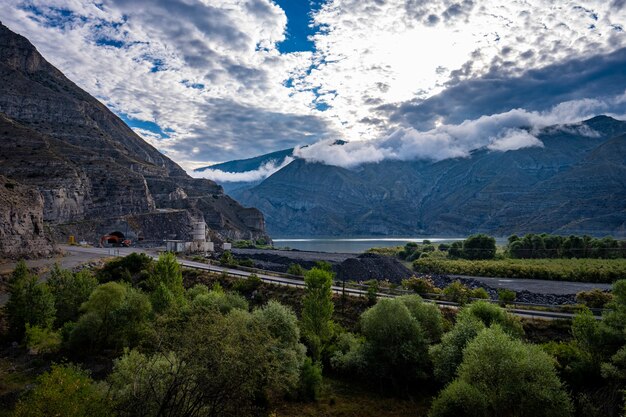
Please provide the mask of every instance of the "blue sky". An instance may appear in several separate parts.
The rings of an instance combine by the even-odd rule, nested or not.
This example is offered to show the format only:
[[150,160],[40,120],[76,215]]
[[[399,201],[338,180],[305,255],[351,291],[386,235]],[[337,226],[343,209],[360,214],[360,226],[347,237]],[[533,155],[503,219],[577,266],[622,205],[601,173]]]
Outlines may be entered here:
[[[53,65],[115,112],[139,134],[187,169],[228,160],[244,158],[300,145],[317,144],[298,151],[301,157],[346,166],[383,159],[434,159],[466,155],[472,148],[485,147],[499,151],[541,145],[534,136],[521,134],[517,125],[525,123],[537,128],[548,123],[571,123],[602,112],[622,118],[626,112],[626,37],[626,2],[597,0],[504,2],[493,0],[202,0],[18,0],[2,4],[0,22],[28,38]],[[341,156],[332,144],[337,138],[353,142]]]

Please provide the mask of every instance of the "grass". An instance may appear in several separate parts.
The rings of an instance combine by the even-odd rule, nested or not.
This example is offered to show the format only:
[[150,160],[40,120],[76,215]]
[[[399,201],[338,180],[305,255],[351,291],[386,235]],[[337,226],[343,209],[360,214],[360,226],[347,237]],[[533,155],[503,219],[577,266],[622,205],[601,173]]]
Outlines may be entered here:
[[325,376],[319,401],[310,403],[294,402],[285,402],[278,405],[269,416],[282,417],[381,417],[427,416],[430,398],[419,398],[413,401],[384,396],[374,393],[370,390],[359,386],[353,383],[347,383],[340,380]]
[[560,281],[571,281],[601,283],[611,283],[617,280],[626,278],[626,259],[507,259],[485,260],[440,259],[426,258],[417,260],[412,264],[415,271],[424,273],[515,278],[555,280]]

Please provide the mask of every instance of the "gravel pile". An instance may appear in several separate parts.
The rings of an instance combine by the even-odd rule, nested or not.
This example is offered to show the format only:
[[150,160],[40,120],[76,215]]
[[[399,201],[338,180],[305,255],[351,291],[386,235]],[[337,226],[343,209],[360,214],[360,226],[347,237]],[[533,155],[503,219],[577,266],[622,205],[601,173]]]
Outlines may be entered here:
[[402,280],[410,277],[415,274],[394,258],[370,253],[366,253],[354,258],[350,258],[336,266],[337,279],[344,280],[364,281],[373,279],[380,280],[388,280],[393,283],[400,284]]

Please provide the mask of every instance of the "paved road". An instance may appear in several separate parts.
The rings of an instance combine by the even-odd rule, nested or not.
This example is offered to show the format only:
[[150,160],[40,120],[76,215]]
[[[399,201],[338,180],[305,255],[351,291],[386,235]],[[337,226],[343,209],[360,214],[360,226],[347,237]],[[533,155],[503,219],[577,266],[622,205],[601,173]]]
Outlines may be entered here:
[[479,281],[494,288],[506,288],[517,292],[527,290],[534,293],[553,294],[564,295],[571,294],[575,294],[581,291],[587,291],[596,288],[607,290],[611,290],[611,284],[605,284],[587,283],[564,281],[541,280],[510,278],[474,277],[470,276],[454,275],[450,277],[462,279],[474,279]]

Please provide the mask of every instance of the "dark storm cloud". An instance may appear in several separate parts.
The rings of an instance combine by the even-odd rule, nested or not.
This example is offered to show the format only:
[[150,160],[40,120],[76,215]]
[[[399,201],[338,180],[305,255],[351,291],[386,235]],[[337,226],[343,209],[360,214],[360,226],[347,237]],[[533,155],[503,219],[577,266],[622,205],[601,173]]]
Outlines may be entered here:
[[610,54],[567,61],[536,70],[532,70],[519,77],[508,78],[494,71],[480,78],[458,82],[437,95],[422,101],[412,100],[399,105],[379,107],[379,110],[389,112],[392,121],[421,129],[431,128],[436,120],[443,116],[446,123],[458,123],[468,119],[474,119],[486,114],[500,113],[516,108],[523,108],[529,110],[545,110],[562,102],[592,97],[600,97],[622,94],[626,89],[626,47]]
[[[326,138],[331,135],[327,122],[317,117],[273,112],[259,108],[250,107],[225,99],[213,99],[202,106],[202,111],[206,116],[201,125],[192,126],[191,134],[177,144],[176,151],[191,155],[197,160],[217,161],[232,159],[234,155],[243,158],[310,143]],[[193,152],[196,147],[198,152]]]

